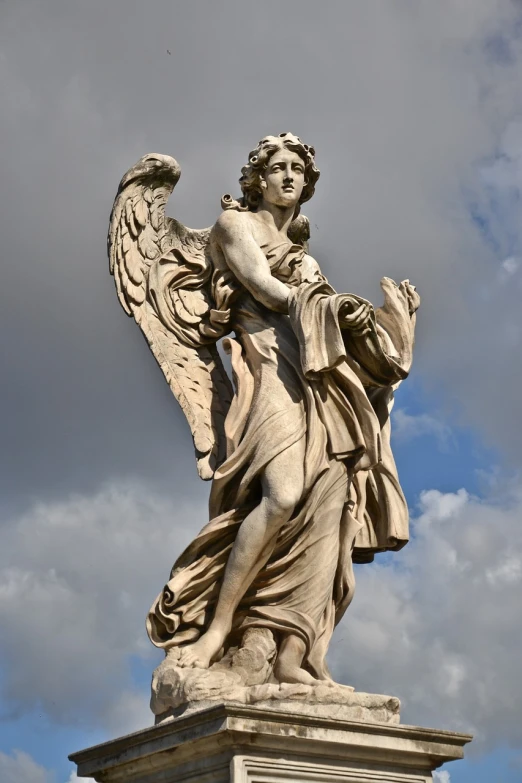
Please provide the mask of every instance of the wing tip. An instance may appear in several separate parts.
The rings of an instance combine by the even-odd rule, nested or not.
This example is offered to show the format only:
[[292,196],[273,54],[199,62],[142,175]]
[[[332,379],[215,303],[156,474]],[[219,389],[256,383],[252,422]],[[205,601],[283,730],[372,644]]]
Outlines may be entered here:
[[197,455],[197,467],[198,473],[200,478],[206,481],[213,479],[214,475],[214,470],[211,464],[214,462],[213,454],[210,452],[206,454],[201,456]]

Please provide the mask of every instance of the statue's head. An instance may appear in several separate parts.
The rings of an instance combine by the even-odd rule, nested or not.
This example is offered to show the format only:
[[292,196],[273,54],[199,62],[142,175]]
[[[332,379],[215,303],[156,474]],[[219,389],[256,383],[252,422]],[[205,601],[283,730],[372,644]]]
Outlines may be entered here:
[[[242,175],[239,181],[243,194],[245,205],[250,209],[256,209],[262,199],[270,190],[271,163],[274,168],[273,179],[277,179],[275,163],[281,158],[281,163],[290,165],[293,171],[295,195],[298,195],[297,206],[309,200],[314,194],[315,186],[320,174],[315,164],[315,151],[313,147],[303,143],[298,137],[290,133],[282,133],[277,136],[268,136],[261,140],[256,148],[249,153],[248,163],[242,168]],[[290,201],[292,197],[292,190],[289,186],[287,196]],[[284,187],[281,197],[285,200]],[[273,187],[278,187],[276,182]]]

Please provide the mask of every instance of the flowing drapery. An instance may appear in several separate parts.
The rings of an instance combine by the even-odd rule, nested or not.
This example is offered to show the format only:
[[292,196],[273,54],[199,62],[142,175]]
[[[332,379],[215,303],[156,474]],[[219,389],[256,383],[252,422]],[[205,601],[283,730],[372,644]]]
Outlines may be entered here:
[[320,274],[309,274],[308,257],[300,246],[285,243],[264,249],[273,275],[290,286],[289,316],[270,311],[245,291],[234,302],[233,324],[236,338],[228,341],[237,392],[226,420],[227,458],[214,475],[210,501],[210,521],[174,564],[169,581],[149,612],[147,627],[152,643],[166,649],[196,639],[208,627],[217,601],[223,574],[239,525],[260,500],[262,470],[278,454],[302,439],[305,449],[303,493],[291,519],[282,529],[267,560],[235,611],[231,643],[249,626],[270,628],[277,634],[296,634],[306,643],[306,667],[319,678],[328,678],[325,656],[332,631],[352,598],[354,585],[352,561],[369,561],[377,551],[402,548],[408,538],[408,516],[389,443],[389,413],[393,389],[407,374],[411,360],[414,326],[405,292],[390,281],[383,285],[386,302],[373,318],[365,335],[355,335],[343,327],[343,308],[350,297],[336,294]]

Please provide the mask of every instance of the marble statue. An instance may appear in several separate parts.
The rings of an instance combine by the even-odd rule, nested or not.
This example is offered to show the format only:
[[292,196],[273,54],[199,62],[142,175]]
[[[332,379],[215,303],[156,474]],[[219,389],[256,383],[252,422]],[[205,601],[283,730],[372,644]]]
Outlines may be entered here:
[[[139,325],[191,427],[200,477],[211,481],[209,521],[173,565],[170,578],[152,606],[147,621],[148,637],[167,654],[153,678],[152,710],[160,716],[181,705],[231,694],[246,701],[291,697],[342,702],[341,689],[333,684],[325,660],[332,633],[354,596],[353,563],[371,562],[376,552],[399,550],[408,541],[408,513],[390,446],[390,413],[395,388],[407,377],[411,365],[418,294],[409,281],[381,280],[385,305],[376,309],[362,297],[335,292],[308,251],[309,223],[300,213],[300,205],[312,198],[319,177],[314,149],[289,132],[261,139],[241,171],[241,198],[223,197],[221,214],[212,229],[192,230],[165,215],[165,204],[181,174],[177,162],[167,155],[147,154],[123,176],[113,208],[109,236],[110,267],[122,307]],[[216,347],[220,339],[232,366],[233,386]],[[381,709],[369,700],[364,709]]]

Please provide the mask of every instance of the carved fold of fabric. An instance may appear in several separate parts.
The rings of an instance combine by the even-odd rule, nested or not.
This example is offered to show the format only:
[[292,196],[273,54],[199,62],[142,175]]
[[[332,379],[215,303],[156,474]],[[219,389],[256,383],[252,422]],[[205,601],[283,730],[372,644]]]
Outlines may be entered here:
[[[289,299],[289,316],[293,331],[298,340],[302,370],[309,383],[316,385],[323,392],[319,396],[318,405],[329,435],[331,452],[339,458],[353,458],[356,469],[369,469],[379,462],[381,453],[380,440],[380,425],[359,376],[346,360],[347,354],[339,322],[339,310],[347,298],[337,294],[327,283],[306,283],[290,290]],[[351,434],[351,443],[346,438]]]
[[197,638],[209,619],[216,602],[225,566],[243,516],[240,512],[232,512],[214,519],[206,525],[176,561],[171,572],[171,578],[155,601],[148,615],[146,624],[149,637],[156,646],[167,649]]
[[411,361],[413,342],[413,330],[406,297],[400,287],[385,279],[383,286],[386,300],[384,307],[371,314],[367,332],[361,335],[342,329],[343,321],[341,311],[345,305],[354,301],[358,304],[370,304],[365,300],[350,294],[337,294],[327,282],[304,283],[290,290],[289,312],[293,328],[299,340],[302,366],[307,376],[334,369],[342,363],[347,363],[355,369],[359,364],[362,371],[358,375],[367,384],[368,377],[372,385],[385,386],[399,382],[407,377]]
[[391,429],[389,416],[393,403],[393,392],[392,387],[368,389],[369,396],[379,419],[382,423],[381,436],[381,461],[373,471],[357,473],[354,477],[351,489],[352,494],[359,486],[364,484],[365,503],[364,512],[361,518],[362,527],[356,539],[353,557],[354,562],[362,563],[371,561],[378,551],[398,551],[409,541],[409,515],[407,503],[399,481],[397,470],[390,443]]
[[[283,528],[267,564],[262,568],[235,613],[232,638],[236,638],[248,627],[270,628],[277,634],[295,633],[306,643],[308,667],[320,678],[329,678],[324,657],[334,625],[335,612],[345,596],[334,591],[342,546],[339,525],[339,518],[346,500],[348,477],[344,465],[336,460],[315,485],[298,514]],[[239,525],[237,513],[231,512],[211,521],[177,561],[170,580],[151,608],[147,622],[147,630],[154,644],[165,649],[193,640],[199,636],[214,611],[224,570]],[[320,570],[316,566],[318,562],[322,563]]]
[[[341,308],[351,298],[364,303],[361,298],[336,293],[327,283],[304,283],[289,292],[289,313],[293,329],[299,341],[301,361],[305,373],[312,383],[318,377],[331,386],[330,396],[335,399],[340,394],[352,402],[366,448],[365,453],[354,465],[351,495],[361,529],[356,537],[353,558],[355,562],[369,562],[376,552],[401,549],[408,540],[408,509],[399,481],[390,443],[390,428],[389,415],[393,402],[393,390],[408,373],[412,358],[415,318],[410,316],[404,284],[398,286],[386,277],[381,283],[385,296],[385,306],[376,311],[370,323],[370,331],[360,337],[342,329]],[[329,428],[330,432],[340,432],[339,428]]]

